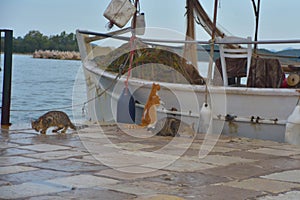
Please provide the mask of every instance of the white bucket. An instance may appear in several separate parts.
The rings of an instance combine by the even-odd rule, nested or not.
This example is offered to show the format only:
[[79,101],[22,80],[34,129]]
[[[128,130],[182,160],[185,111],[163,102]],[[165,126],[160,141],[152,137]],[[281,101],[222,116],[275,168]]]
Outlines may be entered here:
[[112,0],[111,2],[106,9],[104,13],[104,17],[105,17],[120,28],[127,24],[127,23],[134,14],[136,10],[136,8],[131,4],[129,0]]

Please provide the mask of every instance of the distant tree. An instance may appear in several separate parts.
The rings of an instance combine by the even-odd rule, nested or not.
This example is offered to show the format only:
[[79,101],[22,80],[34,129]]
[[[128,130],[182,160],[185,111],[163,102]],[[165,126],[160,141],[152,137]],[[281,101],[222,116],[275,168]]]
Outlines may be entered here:
[[36,50],[43,50],[47,49],[47,42],[48,38],[47,36],[43,36],[43,34],[38,31],[30,31],[29,33],[25,35],[23,42],[24,47],[26,52],[34,52]]
[[19,53],[32,53],[36,50],[49,50],[70,51],[78,51],[77,40],[76,42],[75,34],[73,33],[68,34],[64,31],[59,35],[50,36],[50,37],[44,35],[38,31],[36,30],[32,30],[23,37],[14,38],[13,44],[14,46],[14,52]]

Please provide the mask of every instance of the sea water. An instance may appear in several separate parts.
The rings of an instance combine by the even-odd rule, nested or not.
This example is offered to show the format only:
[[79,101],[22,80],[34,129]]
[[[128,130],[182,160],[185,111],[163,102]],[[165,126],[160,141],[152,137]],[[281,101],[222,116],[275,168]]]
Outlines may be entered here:
[[[41,59],[34,58],[30,55],[13,55],[11,103],[10,122],[15,126],[30,127],[30,121],[38,118],[38,117],[51,110],[60,110],[65,112],[69,115],[71,119],[82,117],[80,116],[73,116],[74,112],[73,113],[72,101],[74,98],[73,91],[76,91],[76,104],[84,103],[86,99],[84,75],[83,76],[81,61],[69,60],[63,60]],[[0,87],[1,95],[0,102],[2,99],[3,71],[3,55],[2,53],[0,79]]]
[[[84,113],[84,102],[86,102],[86,92],[84,76],[83,74],[81,61],[73,60],[37,59],[39,58],[34,58],[30,55],[25,55],[13,54],[12,79],[12,87],[10,121],[14,127],[30,128],[30,121],[38,118],[38,117],[51,110],[60,110],[66,112],[72,120],[76,119],[76,121],[80,120],[85,121],[87,113]],[[4,62],[3,53],[1,56],[0,87],[0,101],[2,104],[2,97]],[[199,66],[199,71],[202,76],[207,76],[207,71],[208,63],[201,62],[201,69]]]

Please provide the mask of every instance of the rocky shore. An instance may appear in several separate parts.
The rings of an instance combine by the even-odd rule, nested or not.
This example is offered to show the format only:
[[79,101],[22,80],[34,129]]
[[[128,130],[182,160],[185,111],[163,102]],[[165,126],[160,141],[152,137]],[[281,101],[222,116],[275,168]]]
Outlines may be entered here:
[[72,60],[80,60],[80,56],[79,52],[71,51],[67,51],[47,50],[36,50],[33,54],[33,58],[37,58],[52,59]]

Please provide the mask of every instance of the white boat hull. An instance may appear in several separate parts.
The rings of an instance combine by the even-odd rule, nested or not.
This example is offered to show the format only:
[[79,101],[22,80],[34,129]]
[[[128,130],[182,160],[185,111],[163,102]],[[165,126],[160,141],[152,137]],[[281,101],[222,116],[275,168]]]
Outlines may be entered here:
[[[269,139],[284,142],[285,127],[287,119],[294,109],[297,104],[299,97],[299,92],[295,89],[248,88],[244,87],[230,87],[210,86],[208,89],[208,101],[212,108],[213,126],[213,132],[222,132],[222,134],[243,136],[260,139]],[[87,82],[88,99],[96,99],[88,104],[89,118],[94,121],[107,122],[116,122],[116,107],[118,99],[124,87],[124,82],[127,77],[121,77],[114,86],[109,89],[99,98],[95,98],[105,89],[109,87],[117,74],[108,73],[91,63],[84,63],[84,69]],[[165,105],[158,109],[158,118],[166,116],[167,109],[175,108],[179,111],[174,113],[184,121],[190,124],[194,123],[194,129],[199,132],[201,128],[200,119],[200,109],[205,101],[206,93],[205,86],[201,85],[175,84],[159,82],[162,88],[159,94]],[[134,78],[129,78],[129,88],[133,94],[136,101],[138,101],[136,113],[136,123],[140,123],[139,122],[143,108],[146,102],[153,82]]]

